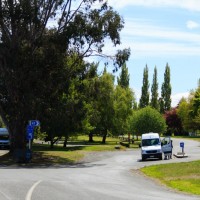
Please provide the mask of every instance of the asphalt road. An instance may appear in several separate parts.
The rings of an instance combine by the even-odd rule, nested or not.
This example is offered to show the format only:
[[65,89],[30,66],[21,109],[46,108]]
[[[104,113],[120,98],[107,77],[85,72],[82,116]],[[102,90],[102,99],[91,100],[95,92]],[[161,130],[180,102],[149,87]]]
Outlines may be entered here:
[[[154,160],[142,162],[140,156],[140,150],[131,150],[120,152],[108,152],[92,154],[86,158],[84,163],[72,166],[38,167],[19,167],[12,167],[0,166],[0,200],[124,200],[138,200],[136,199],[145,200],[181,200],[185,199],[189,200],[200,199],[200,196],[189,195],[176,192],[151,180],[139,173],[138,168],[148,165],[152,165],[161,163],[184,162],[200,159],[200,143],[188,140],[184,140],[185,143],[185,151],[188,155],[188,158],[181,159],[175,158],[168,160],[164,160],[160,161]],[[174,140],[174,153],[180,151],[179,143],[183,140]]]

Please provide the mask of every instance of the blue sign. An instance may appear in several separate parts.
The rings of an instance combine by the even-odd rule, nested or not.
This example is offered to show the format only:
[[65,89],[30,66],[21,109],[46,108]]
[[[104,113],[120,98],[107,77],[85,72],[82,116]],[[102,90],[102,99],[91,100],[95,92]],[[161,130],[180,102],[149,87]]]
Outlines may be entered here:
[[184,142],[180,142],[180,147],[184,148]]
[[40,126],[40,121],[38,120],[30,120],[29,123],[29,125],[34,126],[32,127],[36,126]]
[[34,127],[30,125],[27,125],[27,131],[26,129],[27,133],[26,136],[27,140],[32,140],[33,139]]
[[27,133],[27,140],[32,140],[33,138],[33,134],[31,133]]
[[30,125],[27,125],[27,133],[33,133],[34,131],[34,127]]

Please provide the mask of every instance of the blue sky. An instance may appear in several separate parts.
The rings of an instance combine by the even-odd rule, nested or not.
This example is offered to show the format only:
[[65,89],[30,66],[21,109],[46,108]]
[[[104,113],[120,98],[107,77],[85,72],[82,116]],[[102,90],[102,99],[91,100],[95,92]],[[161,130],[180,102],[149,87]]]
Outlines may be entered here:
[[[108,3],[124,18],[125,26],[121,33],[121,38],[122,44],[120,48],[131,47],[131,56],[127,64],[130,75],[130,86],[134,91],[138,99],[140,98],[144,67],[147,65],[149,69],[149,75],[150,89],[153,76],[154,67],[157,66],[159,89],[164,81],[164,74],[166,63],[169,64],[171,71],[172,99],[172,105],[175,106],[182,96],[187,96],[189,92],[197,87],[197,83],[200,76],[200,0],[120,0],[108,0]],[[105,52],[111,52],[114,47],[106,45]]]

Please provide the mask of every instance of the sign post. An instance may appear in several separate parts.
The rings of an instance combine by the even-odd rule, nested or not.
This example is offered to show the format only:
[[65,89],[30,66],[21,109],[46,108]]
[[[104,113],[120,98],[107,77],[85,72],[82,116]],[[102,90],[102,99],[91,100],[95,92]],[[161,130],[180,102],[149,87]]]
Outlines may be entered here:
[[27,131],[26,138],[29,142],[29,151],[31,148],[31,141],[33,138],[34,131],[34,127],[30,125],[27,125]]
[[26,160],[28,161],[30,160],[32,156],[31,147],[31,140],[33,140],[34,136],[34,129],[36,126],[40,126],[40,122],[37,120],[30,120],[29,123],[26,128],[26,138],[28,142],[28,149],[26,151]]
[[182,149],[182,154],[184,154],[184,142],[180,142],[180,146]]

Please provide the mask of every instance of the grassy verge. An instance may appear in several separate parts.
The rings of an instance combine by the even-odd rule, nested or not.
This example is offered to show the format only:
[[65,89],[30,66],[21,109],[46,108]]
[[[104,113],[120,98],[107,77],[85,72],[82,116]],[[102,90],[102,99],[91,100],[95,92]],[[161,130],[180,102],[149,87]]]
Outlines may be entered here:
[[158,165],[146,167],[142,168],[141,171],[148,176],[149,176],[158,180],[162,183],[170,187],[180,191],[192,194],[199,195],[200,195],[200,189],[199,191],[200,185],[200,161],[193,161],[195,162],[183,163],[176,163],[172,164]]
[[200,143],[200,136],[174,136],[174,138],[181,138],[193,140],[195,141],[199,141]]
[[[33,156],[31,162],[33,164],[74,164],[81,161],[88,152],[107,151],[119,151],[119,149],[114,148],[119,144],[119,139],[117,138],[108,137],[106,141],[106,144],[102,144],[102,138],[100,137],[94,137],[94,142],[90,143],[88,141],[88,137],[84,136],[78,136],[77,138],[72,140],[73,141],[69,141],[66,148],[63,148],[63,144],[60,143],[56,145],[55,144],[53,149],[51,149],[49,144],[43,143],[45,144],[38,143],[34,143],[32,148]],[[9,154],[7,154],[3,156],[0,156],[0,162],[1,164],[10,165],[14,164]],[[138,143],[137,140],[134,144],[130,144],[130,148],[134,148],[138,147]],[[124,150],[127,149],[124,146],[120,146],[120,150]]]

